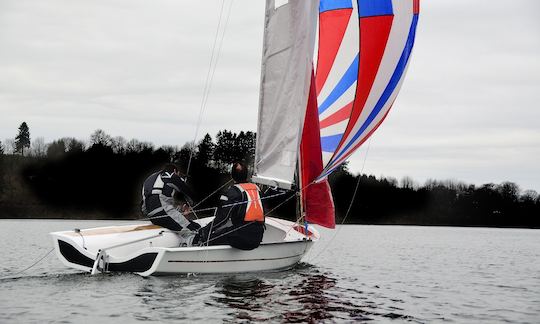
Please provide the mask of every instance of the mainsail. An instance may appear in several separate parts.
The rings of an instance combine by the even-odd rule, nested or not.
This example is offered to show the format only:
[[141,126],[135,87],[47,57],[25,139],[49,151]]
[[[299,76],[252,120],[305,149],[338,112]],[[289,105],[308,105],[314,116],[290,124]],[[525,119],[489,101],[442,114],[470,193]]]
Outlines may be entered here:
[[312,70],[312,61],[315,39],[318,8],[318,0],[267,0],[266,7],[259,112],[259,118],[257,132],[257,141],[253,181],[282,188],[289,189],[294,182],[300,139],[305,112]]

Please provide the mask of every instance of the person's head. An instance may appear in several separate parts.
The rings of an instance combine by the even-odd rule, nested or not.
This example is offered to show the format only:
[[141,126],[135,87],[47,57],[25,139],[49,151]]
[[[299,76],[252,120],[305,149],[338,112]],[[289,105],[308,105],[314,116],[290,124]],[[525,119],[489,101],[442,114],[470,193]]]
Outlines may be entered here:
[[236,183],[243,183],[247,181],[248,175],[248,170],[246,166],[241,162],[234,162],[232,166],[231,171],[231,175],[233,179]]
[[178,175],[181,175],[181,173],[178,166],[176,164],[172,163],[168,163],[166,164],[165,164],[162,170],[169,173],[174,173]]

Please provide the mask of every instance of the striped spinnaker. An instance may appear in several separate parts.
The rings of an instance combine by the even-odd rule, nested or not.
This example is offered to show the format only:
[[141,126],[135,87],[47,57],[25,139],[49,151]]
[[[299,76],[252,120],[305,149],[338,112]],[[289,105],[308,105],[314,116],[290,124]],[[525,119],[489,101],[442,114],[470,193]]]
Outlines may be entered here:
[[316,70],[316,85],[321,133],[321,146],[323,153],[324,170],[319,178],[324,178],[340,165],[371,136],[387,115],[399,91],[406,72],[414,42],[419,10],[419,0],[321,0],[319,11],[319,41]]

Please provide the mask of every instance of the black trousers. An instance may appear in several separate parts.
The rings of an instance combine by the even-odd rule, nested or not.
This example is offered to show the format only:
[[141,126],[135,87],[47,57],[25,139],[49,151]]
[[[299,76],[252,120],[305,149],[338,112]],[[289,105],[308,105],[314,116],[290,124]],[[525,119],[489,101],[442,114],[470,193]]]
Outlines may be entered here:
[[[149,217],[151,222],[156,225],[175,231],[180,231],[183,227],[166,213],[164,210],[163,210]],[[150,212],[158,208],[161,208],[162,206],[158,195],[150,195],[145,201],[146,205],[146,209]]]
[[235,248],[243,250],[253,250],[259,246],[264,234],[264,224],[260,223],[253,223],[235,230],[234,227],[212,232],[209,239],[209,245],[229,245]]

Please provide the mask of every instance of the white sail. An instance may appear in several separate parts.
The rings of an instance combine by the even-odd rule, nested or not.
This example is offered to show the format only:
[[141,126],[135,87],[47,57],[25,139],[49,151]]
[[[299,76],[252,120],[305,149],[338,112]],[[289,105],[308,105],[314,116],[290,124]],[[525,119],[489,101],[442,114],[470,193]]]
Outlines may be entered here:
[[319,0],[267,0],[266,9],[262,63],[259,110],[255,166],[253,181],[289,189],[294,181],[294,177],[300,141],[311,78],[313,53],[315,40]]

